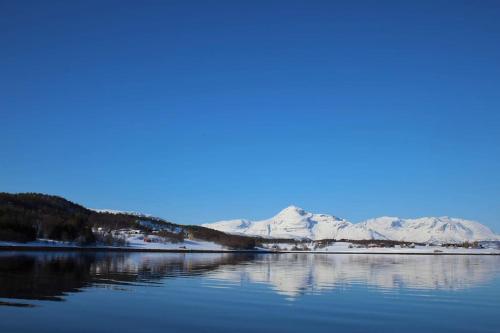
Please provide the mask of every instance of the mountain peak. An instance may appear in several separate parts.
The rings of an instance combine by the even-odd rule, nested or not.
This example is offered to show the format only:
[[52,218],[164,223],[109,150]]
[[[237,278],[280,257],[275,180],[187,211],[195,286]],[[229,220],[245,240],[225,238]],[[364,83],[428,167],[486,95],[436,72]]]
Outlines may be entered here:
[[301,208],[295,205],[289,205],[289,206],[283,209],[282,211],[292,211],[303,212],[305,211]]
[[285,217],[298,216],[296,215],[303,216],[307,214],[307,212],[306,211],[299,207],[294,205],[290,205],[279,212],[276,216]]

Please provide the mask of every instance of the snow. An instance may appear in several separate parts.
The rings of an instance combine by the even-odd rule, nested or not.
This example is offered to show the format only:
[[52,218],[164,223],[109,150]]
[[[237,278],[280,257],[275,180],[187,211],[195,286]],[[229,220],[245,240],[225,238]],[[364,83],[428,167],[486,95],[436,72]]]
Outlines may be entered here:
[[[127,238],[128,247],[135,248],[147,249],[172,250],[208,250],[212,251],[221,250],[228,250],[221,245],[211,242],[195,240],[185,240],[182,242],[177,243],[165,242],[145,242],[144,237],[140,236],[133,236]],[[148,238],[152,238],[152,236],[148,236]]]
[[229,233],[274,238],[307,239],[315,240],[326,239],[340,239],[361,240],[366,239],[391,240],[424,243],[461,243],[466,241],[489,240],[500,240],[500,236],[495,234],[487,227],[477,222],[462,219],[446,217],[426,217],[414,219],[404,219],[396,217],[382,217],[371,219],[355,224],[343,219],[325,214],[315,214],[307,212],[297,206],[289,206],[270,219],[258,221],[251,221],[243,219],[229,220],[204,224],[202,226]]
[[334,252],[343,253],[372,253],[417,254],[433,254],[437,253],[456,254],[500,254],[500,250],[492,249],[478,249],[454,248],[449,248],[441,246],[423,246],[417,245],[413,248],[405,248],[397,247],[393,248],[377,247],[366,248],[364,247],[355,248],[357,247],[350,248],[349,246],[355,245],[348,242],[336,242],[336,243],[321,249],[312,250],[316,253],[330,253]]
[[[325,254],[329,253],[364,254],[466,254],[493,254],[500,255],[500,248],[469,249],[457,247],[429,246],[421,246],[417,245],[413,248],[406,248],[396,247],[392,248],[378,247],[366,247],[347,242],[336,242],[331,245],[321,248],[313,249],[313,244],[306,244],[310,250],[306,251],[300,251],[292,250],[295,244],[278,244],[268,243],[265,248],[260,248],[260,250],[268,251],[273,249],[273,246],[278,246],[280,250],[274,250],[274,252],[287,253],[310,253]],[[126,238],[127,246],[120,247],[108,246],[96,246],[100,248],[119,248],[136,249],[159,250],[170,250],[187,251],[191,250],[206,251],[228,251],[228,249],[219,244],[211,242],[196,240],[185,240],[182,242],[174,243],[155,240],[153,235],[147,236],[152,242],[146,242],[143,235],[131,236]],[[24,243],[0,241],[0,247],[5,246],[14,246],[31,247],[35,248],[40,247],[78,248],[78,246],[74,243],[42,239],[36,241]]]
[[149,214],[145,214],[132,211],[125,211],[110,209],[102,209],[88,208],[88,209],[98,213],[107,213],[116,215],[119,214],[132,215],[140,217],[153,217],[153,216]]
[[[397,245],[394,247],[383,247],[371,243],[369,247],[354,243],[341,241],[321,248],[315,248],[315,242],[297,244],[293,243],[266,243],[263,249],[281,253],[330,253],[371,254],[369,253],[378,254],[500,254],[500,248],[493,246],[486,248],[471,248],[455,247],[414,245],[414,247],[406,247]],[[304,246],[308,249],[306,250],[302,250]],[[294,250],[297,246],[300,250]]]
[[315,234],[332,234],[349,225],[347,221],[329,215],[321,214],[311,214],[295,206],[290,206],[283,210],[278,214],[270,219],[255,222],[242,219],[223,221],[207,224],[203,224],[202,226],[218,230],[229,233],[238,234],[277,238],[289,238],[304,239],[302,238],[317,239]]
[[[144,235],[131,236],[126,238],[127,246],[111,246],[99,245],[94,247],[103,248],[120,248],[141,249],[174,250],[184,251],[191,250],[205,250],[209,251],[228,250],[219,244],[211,242],[196,240],[185,240],[179,243],[165,242],[158,240],[155,242],[148,242],[144,241]],[[38,239],[40,240],[25,243],[0,241],[0,247],[5,246],[11,247],[15,246],[30,247],[36,248],[37,247],[49,247],[72,248],[80,247],[77,244],[69,242],[53,241],[55,240]],[[147,239],[154,239],[155,236],[149,235]]]

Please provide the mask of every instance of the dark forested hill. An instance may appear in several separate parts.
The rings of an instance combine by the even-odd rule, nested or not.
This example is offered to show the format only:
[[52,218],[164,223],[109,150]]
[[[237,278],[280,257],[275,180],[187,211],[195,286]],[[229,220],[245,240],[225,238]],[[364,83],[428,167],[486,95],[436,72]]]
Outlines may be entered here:
[[[18,194],[0,193],[0,241],[10,241],[23,242],[32,241],[40,238],[74,242],[84,245],[89,244],[94,244],[96,240],[95,234],[92,230],[98,228],[109,230],[114,230],[126,228],[136,228],[148,231],[152,225],[159,226],[164,234],[177,237],[186,237],[215,242],[230,248],[247,249],[255,247],[257,238],[232,235],[199,226],[187,226],[175,224],[155,217],[122,213],[97,212],[57,196],[35,193],[22,193]],[[176,236],[167,230],[175,230]]]

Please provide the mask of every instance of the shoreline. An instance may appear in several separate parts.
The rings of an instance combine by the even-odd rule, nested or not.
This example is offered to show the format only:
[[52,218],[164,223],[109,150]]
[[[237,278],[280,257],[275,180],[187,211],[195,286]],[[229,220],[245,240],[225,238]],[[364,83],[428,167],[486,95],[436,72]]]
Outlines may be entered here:
[[188,249],[165,249],[143,248],[109,247],[85,247],[31,246],[22,246],[0,245],[0,252],[14,251],[31,252],[45,252],[49,251],[54,252],[130,252],[159,253],[243,253],[266,254],[280,254],[289,253],[312,254],[355,254],[398,255],[475,255],[473,256],[481,255],[498,256],[500,253],[488,252],[483,253],[479,252],[472,252],[468,253],[464,252],[412,252],[356,251],[290,251],[250,250],[232,250]]
[[120,247],[80,247],[72,246],[74,247],[52,246],[20,246],[0,245],[0,251],[10,251],[39,252],[37,251],[68,252],[145,252],[168,253],[276,253],[272,251],[262,250],[227,250],[193,249],[168,249],[146,248]]

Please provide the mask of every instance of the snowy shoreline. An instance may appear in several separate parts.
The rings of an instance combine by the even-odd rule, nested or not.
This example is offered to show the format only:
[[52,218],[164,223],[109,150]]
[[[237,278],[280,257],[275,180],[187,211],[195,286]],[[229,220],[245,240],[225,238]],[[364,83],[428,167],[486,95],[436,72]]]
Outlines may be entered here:
[[335,249],[301,251],[289,250],[272,250],[261,248],[249,250],[237,250],[218,248],[219,249],[201,248],[170,248],[148,247],[136,247],[132,246],[126,247],[98,246],[79,246],[72,244],[57,244],[52,245],[32,244],[27,244],[8,242],[0,242],[0,251],[63,251],[88,252],[95,251],[118,252],[145,252],[168,253],[240,253],[273,254],[293,253],[306,254],[360,254],[393,255],[500,255],[500,250],[494,249],[455,249],[431,247],[407,249],[387,248],[344,248],[338,247]]

